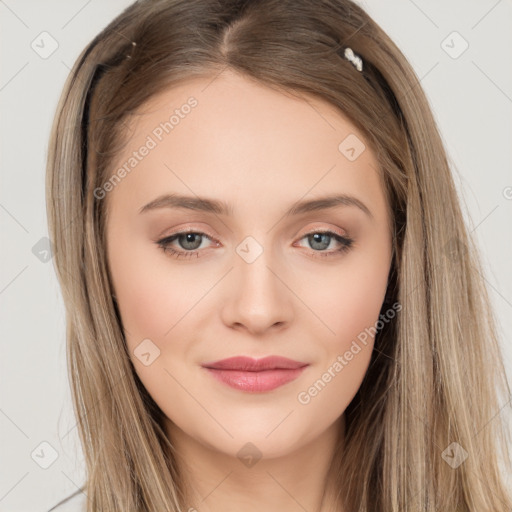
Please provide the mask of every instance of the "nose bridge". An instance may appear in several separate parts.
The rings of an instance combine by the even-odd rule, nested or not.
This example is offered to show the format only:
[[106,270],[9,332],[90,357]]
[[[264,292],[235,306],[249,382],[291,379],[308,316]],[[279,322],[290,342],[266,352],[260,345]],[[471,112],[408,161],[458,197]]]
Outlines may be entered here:
[[289,322],[291,318],[292,306],[290,299],[290,293],[282,281],[283,277],[278,277],[281,266],[274,256],[276,252],[269,247],[266,247],[252,236],[247,236],[235,249],[234,269],[231,278],[232,286],[224,313],[226,322],[230,324],[242,325],[252,332],[262,331],[277,324],[282,325]]
[[272,257],[273,252],[267,243],[265,247],[252,236],[248,236],[237,246],[236,251],[238,257],[235,265],[237,277],[240,281],[241,289],[252,289],[253,292],[267,294],[272,292],[275,287],[275,276],[270,270],[276,263]]

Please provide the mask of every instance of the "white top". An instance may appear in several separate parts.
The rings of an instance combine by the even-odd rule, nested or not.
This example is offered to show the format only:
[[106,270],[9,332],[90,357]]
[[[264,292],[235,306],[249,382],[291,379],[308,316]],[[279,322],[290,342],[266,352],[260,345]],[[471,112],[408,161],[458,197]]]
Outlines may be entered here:
[[60,501],[47,512],[86,512],[86,507],[87,497],[85,493],[80,488],[77,491],[65,498]]

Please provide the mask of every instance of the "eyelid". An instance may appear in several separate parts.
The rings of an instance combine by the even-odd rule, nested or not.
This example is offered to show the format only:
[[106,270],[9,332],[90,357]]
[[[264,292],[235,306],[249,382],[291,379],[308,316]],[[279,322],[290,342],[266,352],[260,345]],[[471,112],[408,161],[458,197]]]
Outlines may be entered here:
[[[206,248],[189,251],[181,249],[174,249],[169,245],[182,235],[189,233],[197,234],[204,238],[210,239],[218,246],[218,242],[205,233],[195,230],[190,230],[188,231],[179,231],[174,233],[155,242],[164,252],[168,252],[175,258],[190,258],[193,256],[199,257],[199,254],[203,252]],[[352,238],[340,235],[333,230],[327,230],[317,229],[305,234],[297,239],[300,241],[306,238],[311,234],[326,234],[335,239],[341,246],[340,248],[332,251],[314,251],[317,255],[314,257],[328,257],[333,256],[339,253],[343,253],[349,250],[353,245],[354,241]]]
[[300,237],[301,239],[306,236],[310,234],[321,232],[332,232],[343,238],[349,238],[350,236],[345,230],[341,231],[337,228],[327,227],[327,229],[324,225],[324,227],[315,227],[304,233]]
[[[206,235],[210,240],[214,242],[219,243],[216,237],[209,231],[205,228],[196,228],[192,226],[187,226],[187,227],[173,231],[170,233],[166,233],[161,235],[157,237],[155,241],[156,241],[172,237],[172,236],[180,234],[193,233],[197,233],[202,235]],[[343,230],[338,229],[340,228],[326,227],[325,224],[322,226],[316,226],[303,233],[300,237],[299,236],[300,231],[296,233],[293,237],[301,239],[310,234],[321,232],[333,232],[339,236],[343,238],[350,238],[350,234]]]
[[168,234],[165,230],[164,233],[156,237],[156,241],[169,238],[173,236],[178,235],[189,233],[196,233],[201,235],[205,235],[213,241],[219,243],[215,236],[211,234],[211,232],[204,228],[197,228],[188,226],[184,228],[180,229],[179,228],[169,233]]

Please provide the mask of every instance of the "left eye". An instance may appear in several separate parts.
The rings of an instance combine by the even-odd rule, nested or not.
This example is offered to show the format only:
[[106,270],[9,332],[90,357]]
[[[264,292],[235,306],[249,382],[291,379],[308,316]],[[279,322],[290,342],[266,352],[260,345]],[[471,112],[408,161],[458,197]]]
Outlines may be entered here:
[[[198,249],[200,248],[203,237],[204,238],[212,240],[209,236],[203,233],[199,232],[187,231],[189,232],[183,232],[177,233],[158,241],[157,244],[162,248],[164,252],[169,253],[173,256],[178,257],[192,257],[195,253],[198,257]],[[174,249],[170,244],[175,241],[176,239],[185,251],[181,251]]]
[[352,242],[352,240],[341,236],[333,232],[327,231],[316,232],[310,233],[304,236],[303,239],[307,239],[311,247],[318,250],[323,252],[324,250],[328,248],[332,241],[342,244],[342,248],[348,248]]
[[[199,257],[200,249],[203,238],[218,243],[205,233],[192,231],[185,232],[180,232],[164,238],[156,242],[159,247],[165,252],[176,258],[188,258],[194,256]],[[352,239],[345,237],[331,231],[315,231],[305,235],[300,240],[307,239],[314,253],[318,256],[332,256],[349,250],[353,243]],[[324,250],[330,246],[332,241],[336,242],[341,246],[336,249],[329,251]],[[177,240],[183,250],[178,250],[170,245]]]

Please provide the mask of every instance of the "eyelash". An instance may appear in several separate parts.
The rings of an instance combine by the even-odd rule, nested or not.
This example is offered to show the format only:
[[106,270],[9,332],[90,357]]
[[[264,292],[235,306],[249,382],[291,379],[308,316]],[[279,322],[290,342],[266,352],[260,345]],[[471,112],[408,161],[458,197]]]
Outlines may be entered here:
[[[181,235],[192,233],[205,237],[213,241],[213,239],[205,233],[199,231],[189,230],[185,231],[181,231],[157,241],[156,243],[164,252],[177,259],[180,258],[190,258],[195,255],[199,257],[200,250],[186,251],[177,251],[168,245]],[[314,253],[318,253],[318,256],[323,257],[329,257],[338,255],[349,251],[353,244],[354,240],[350,238],[339,235],[332,231],[327,231],[317,230],[305,234],[300,240],[314,234],[329,235],[337,241],[342,244],[340,248],[329,252],[323,251],[317,251],[313,250]]]

